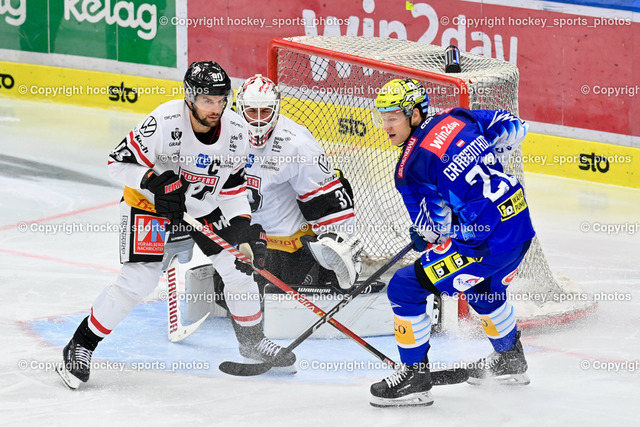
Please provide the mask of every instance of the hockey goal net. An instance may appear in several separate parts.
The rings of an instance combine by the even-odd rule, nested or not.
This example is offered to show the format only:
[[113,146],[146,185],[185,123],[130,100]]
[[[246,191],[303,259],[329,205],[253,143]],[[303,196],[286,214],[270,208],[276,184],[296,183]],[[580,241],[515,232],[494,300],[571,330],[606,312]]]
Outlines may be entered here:
[[[307,127],[324,147],[334,167],[343,171],[353,187],[359,235],[364,244],[364,262],[374,265],[388,260],[408,243],[409,216],[394,186],[393,173],[400,152],[389,143],[386,133],[373,125],[370,112],[379,89],[392,78],[415,78],[424,84],[430,99],[429,114],[453,107],[476,109],[505,109],[518,115],[518,68],[504,61],[461,52],[461,73],[445,74],[444,48],[404,40],[339,36],[316,36],[272,40],[269,53],[269,77],[279,84],[283,98],[282,113]],[[570,280],[553,276],[536,237],[510,288],[510,299],[515,308],[522,328],[566,322],[582,316],[593,308],[593,302],[581,301],[582,295]],[[505,169],[524,183],[521,152],[515,152]],[[461,318],[466,316],[468,308],[464,301],[458,304]],[[418,257],[415,253],[404,259],[406,265]]]

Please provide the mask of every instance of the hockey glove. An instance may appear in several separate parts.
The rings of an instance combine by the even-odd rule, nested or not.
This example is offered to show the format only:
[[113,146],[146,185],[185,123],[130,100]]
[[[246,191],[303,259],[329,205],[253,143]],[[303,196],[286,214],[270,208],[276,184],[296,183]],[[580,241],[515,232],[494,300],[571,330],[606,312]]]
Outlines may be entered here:
[[361,257],[362,245],[361,241],[355,238],[349,239],[346,234],[339,232],[329,232],[320,235],[316,238],[311,236],[302,236],[301,240],[303,244],[311,253],[320,266],[334,272],[338,281],[338,285],[343,289],[349,289],[356,281],[361,271],[362,267]]
[[158,175],[154,171],[150,169],[143,178],[140,185],[141,189],[145,189],[154,194],[154,203],[157,214],[167,218],[172,222],[176,222],[182,219],[183,212],[186,210],[185,205],[185,194],[188,184],[186,181],[174,172],[170,170]]
[[[267,249],[266,233],[260,224],[253,224],[248,227],[244,227],[238,231],[238,250],[251,260],[254,268],[259,269],[264,269],[266,262],[266,247]],[[236,269],[248,275],[253,274],[253,268],[248,264],[236,259],[235,264]]]
[[413,250],[420,252],[424,252],[427,248],[427,247],[431,242],[427,241],[420,230],[418,229],[416,225],[412,225],[409,230],[410,236],[413,243]]

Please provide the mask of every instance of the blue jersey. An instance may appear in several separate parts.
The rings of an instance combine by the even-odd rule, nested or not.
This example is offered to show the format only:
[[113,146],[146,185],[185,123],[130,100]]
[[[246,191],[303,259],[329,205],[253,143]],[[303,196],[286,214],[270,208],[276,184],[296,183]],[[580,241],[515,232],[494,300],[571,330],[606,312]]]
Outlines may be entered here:
[[432,243],[441,243],[451,237],[461,255],[478,257],[505,252],[533,238],[534,234],[524,193],[523,188],[516,178],[505,173],[496,155],[495,142],[502,135],[512,134],[521,129],[522,123],[518,118],[503,110],[469,110],[458,108],[428,118],[410,134],[396,167],[395,184],[402,196],[412,221]]

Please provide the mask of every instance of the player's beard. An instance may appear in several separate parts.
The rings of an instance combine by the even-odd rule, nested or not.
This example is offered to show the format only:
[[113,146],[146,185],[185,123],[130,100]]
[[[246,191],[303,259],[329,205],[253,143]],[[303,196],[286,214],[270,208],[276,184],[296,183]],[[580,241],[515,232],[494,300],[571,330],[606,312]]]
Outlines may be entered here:
[[203,125],[211,128],[216,127],[219,123],[221,115],[217,114],[201,115],[197,109],[198,108],[194,108],[193,112],[192,112],[195,118],[199,123]]

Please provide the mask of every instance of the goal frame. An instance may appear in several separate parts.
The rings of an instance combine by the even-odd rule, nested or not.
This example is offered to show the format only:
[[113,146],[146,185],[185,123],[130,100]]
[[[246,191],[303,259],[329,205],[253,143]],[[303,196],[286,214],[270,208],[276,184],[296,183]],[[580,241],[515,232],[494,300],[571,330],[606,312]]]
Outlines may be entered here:
[[406,75],[407,77],[439,84],[448,83],[457,88],[456,90],[460,107],[465,108],[469,108],[469,89],[466,83],[461,79],[454,76],[443,75],[423,70],[418,70],[408,67],[389,63],[359,56],[330,50],[314,46],[306,46],[304,49],[300,48],[299,44],[288,40],[280,39],[273,39],[270,43],[268,53],[268,76],[274,83],[278,84],[278,49],[285,48],[290,51],[303,54],[310,54],[337,61],[343,60],[346,62],[352,61],[364,65],[368,68],[383,72],[391,72]]
[[[337,39],[342,37],[324,36],[300,36],[287,39],[279,38],[270,41],[267,54],[267,76],[277,84],[282,85],[279,75],[287,76],[287,71],[291,69],[295,74],[296,69],[280,65],[281,51],[312,58],[346,64],[355,64],[359,67],[381,73],[415,79],[430,85],[447,87],[450,92],[446,108],[462,107],[467,109],[488,108],[483,105],[492,105],[492,108],[505,108],[517,115],[518,107],[518,69],[514,66],[510,66],[506,69],[488,67],[507,62],[468,53],[470,67],[485,67],[494,74],[472,73],[486,68],[471,68],[458,75],[453,75],[440,72],[434,67],[427,69],[413,68],[410,64],[414,64],[413,59],[422,52],[422,48],[416,49],[400,50],[398,55],[393,51],[381,51],[379,55],[389,55],[390,61],[375,55],[365,56],[358,54],[358,50],[351,49],[351,53],[327,47],[332,43],[326,43],[321,47],[305,41],[316,39]],[[531,262],[521,269],[517,277],[522,279],[521,283],[535,286],[530,288],[520,287],[523,294],[534,293],[551,293],[570,294],[578,292],[572,281],[565,277],[557,277],[551,272],[538,239],[534,238],[532,246],[523,263],[529,258]],[[593,300],[585,303],[561,304],[552,304],[545,310],[538,310],[540,306],[530,307],[533,311],[523,310],[526,314],[518,319],[518,324],[532,329],[571,322],[583,317],[593,311],[597,305]],[[463,292],[457,300],[458,321],[465,322],[472,319],[471,311]],[[510,161],[509,166],[518,179],[523,179],[524,171],[522,162],[518,163]],[[498,91],[493,99],[486,100],[481,91],[484,87],[493,92],[496,83],[500,89],[504,87],[506,92]],[[419,44],[415,42],[397,40],[403,49],[408,43]],[[351,36],[344,36],[345,39],[353,40],[370,38]],[[482,58],[483,63],[474,62],[477,58]],[[433,56],[433,50],[424,53]],[[404,240],[401,234],[397,234],[397,238]],[[530,302],[525,298],[519,302]],[[509,98],[500,97],[505,93]],[[398,60],[401,64],[390,60]]]
[[[469,108],[469,89],[465,81],[454,76],[443,75],[423,70],[418,70],[408,67],[375,60],[355,55],[335,51],[314,46],[307,46],[303,49],[299,44],[285,39],[278,38],[271,40],[268,50],[268,70],[267,75],[274,83],[278,84],[278,49],[285,48],[293,52],[304,54],[313,54],[316,56],[338,61],[342,60],[356,62],[374,70],[385,72],[391,72],[406,75],[407,77],[439,84],[448,83],[456,88],[458,98],[459,106],[463,108]],[[465,298],[459,298],[457,306],[458,310],[458,317],[461,319],[471,319],[470,310]]]

